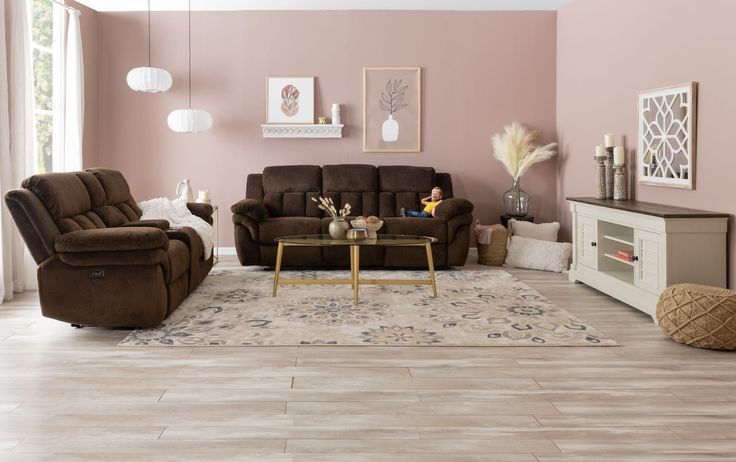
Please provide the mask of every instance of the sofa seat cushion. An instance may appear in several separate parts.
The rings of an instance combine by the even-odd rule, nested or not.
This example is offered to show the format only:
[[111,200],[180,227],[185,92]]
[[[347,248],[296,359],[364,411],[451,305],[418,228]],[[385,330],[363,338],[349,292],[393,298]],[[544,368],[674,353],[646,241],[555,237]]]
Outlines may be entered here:
[[387,217],[382,219],[384,220],[383,233],[390,234],[416,235],[434,237],[438,239],[440,243],[447,243],[447,225],[445,221],[435,218],[414,218],[392,217]]
[[260,242],[265,245],[275,245],[274,240],[279,237],[295,235],[312,234],[321,234],[321,221],[319,218],[307,217],[280,217],[278,218],[269,218],[264,220],[259,223]]
[[190,266],[190,254],[186,243],[179,240],[171,239],[169,245],[167,252],[169,260],[170,275],[167,282],[176,280],[188,271]]

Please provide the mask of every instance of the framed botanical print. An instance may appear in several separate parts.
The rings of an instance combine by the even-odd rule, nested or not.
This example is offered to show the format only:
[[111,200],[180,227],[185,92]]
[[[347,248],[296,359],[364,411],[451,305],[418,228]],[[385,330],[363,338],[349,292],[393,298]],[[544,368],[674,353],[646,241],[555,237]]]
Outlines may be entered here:
[[314,124],[314,77],[269,77],[267,93],[267,123],[296,124]]
[[421,152],[421,67],[365,67],[363,71],[363,152]]
[[640,184],[691,189],[695,189],[696,131],[697,127],[697,82],[690,82],[685,84],[647,91],[640,94],[638,103],[639,111],[638,129],[637,176]]

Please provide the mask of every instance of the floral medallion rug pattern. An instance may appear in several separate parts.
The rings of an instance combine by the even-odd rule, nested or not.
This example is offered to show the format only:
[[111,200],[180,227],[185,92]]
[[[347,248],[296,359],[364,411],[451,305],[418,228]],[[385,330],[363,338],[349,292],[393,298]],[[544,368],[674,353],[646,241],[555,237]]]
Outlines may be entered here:
[[[202,283],[168,318],[155,328],[134,330],[118,346],[232,346],[265,345],[282,346],[305,345],[449,346],[616,346],[616,342],[563,309],[556,306],[536,291],[503,270],[450,270],[437,272],[438,298],[432,298],[430,286],[360,286],[360,304],[353,306],[352,288],[348,285],[281,285],[276,297],[272,297],[273,272],[242,269],[215,269]],[[378,271],[360,271],[363,278],[426,278],[428,273],[417,271]],[[324,271],[284,271],[281,278],[311,278],[326,277]],[[330,278],[349,278],[348,271],[331,271]]]

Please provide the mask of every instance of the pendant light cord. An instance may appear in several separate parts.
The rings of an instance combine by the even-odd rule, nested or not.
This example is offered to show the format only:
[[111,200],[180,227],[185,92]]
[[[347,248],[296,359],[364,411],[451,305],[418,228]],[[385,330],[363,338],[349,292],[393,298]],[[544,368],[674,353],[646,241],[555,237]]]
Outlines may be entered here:
[[150,0],[147,1],[148,11],[148,67],[151,67],[151,13]]
[[192,70],[191,63],[191,0],[188,0],[188,26],[189,58],[189,72],[188,76],[189,80],[189,110],[192,107],[191,102],[191,88],[192,84],[191,73],[192,75],[191,68]]

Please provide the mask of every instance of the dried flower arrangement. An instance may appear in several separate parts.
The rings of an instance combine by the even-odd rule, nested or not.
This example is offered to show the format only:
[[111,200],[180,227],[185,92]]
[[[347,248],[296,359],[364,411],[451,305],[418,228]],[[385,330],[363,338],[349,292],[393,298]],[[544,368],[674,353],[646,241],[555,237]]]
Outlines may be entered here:
[[535,143],[539,136],[539,132],[526,129],[519,122],[514,122],[510,125],[505,127],[505,134],[495,134],[492,139],[492,144],[495,156],[506,168],[515,181],[519,179],[531,165],[547,160],[554,156],[556,152],[557,143],[550,143],[544,146],[535,145]]
[[312,200],[317,203],[319,208],[327,212],[331,216],[333,220],[342,220],[350,214],[351,208],[350,204],[346,203],[344,207],[338,211],[335,206],[331,198],[325,198],[321,196],[317,198],[312,197]]

